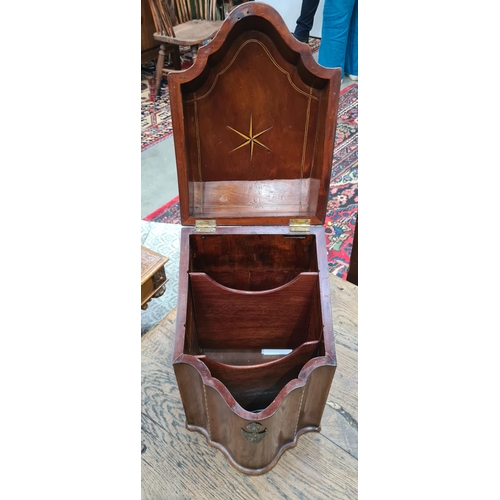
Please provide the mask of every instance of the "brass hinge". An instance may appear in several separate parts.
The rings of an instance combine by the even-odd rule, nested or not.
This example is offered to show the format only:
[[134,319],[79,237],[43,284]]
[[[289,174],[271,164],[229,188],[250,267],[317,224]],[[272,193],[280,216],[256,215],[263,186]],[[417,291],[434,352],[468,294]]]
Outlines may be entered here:
[[290,219],[289,225],[290,231],[291,232],[310,232],[310,219]]
[[195,223],[195,230],[198,232],[215,232],[216,228],[216,220],[196,220]]

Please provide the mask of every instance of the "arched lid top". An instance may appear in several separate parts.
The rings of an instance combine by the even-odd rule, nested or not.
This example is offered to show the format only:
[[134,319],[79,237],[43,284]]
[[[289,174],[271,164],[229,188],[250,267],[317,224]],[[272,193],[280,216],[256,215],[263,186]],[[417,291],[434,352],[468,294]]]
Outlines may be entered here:
[[340,68],[328,69],[317,64],[308,45],[297,41],[291,34],[280,16],[271,6],[257,2],[247,2],[233,10],[214,39],[199,50],[197,60],[188,70],[168,74],[182,222],[189,225],[200,219],[215,219],[219,225],[287,224],[291,218],[310,218],[312,224],[323,224],[325,216],[333,154],[341,75]]

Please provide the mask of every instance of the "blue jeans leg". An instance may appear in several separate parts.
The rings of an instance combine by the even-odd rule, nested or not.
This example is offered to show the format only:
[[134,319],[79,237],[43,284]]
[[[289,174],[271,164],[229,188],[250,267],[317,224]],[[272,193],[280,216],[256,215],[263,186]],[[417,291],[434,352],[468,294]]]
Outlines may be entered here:
[[344,70],[351,19],[356,0],[325,0],[323,14],[322,35],[319,52],[318,61],[320,65],[331,68],[340,67],[342,70],[342,78],[344,75]]
[[358,0],[356,0],[351,20],[348,38],[346,51],[345,68],[345,73],[349,75],[354,75],[358,76]]
[[307,43],[309,39],[309,35],[314,23],[314,18],[317,8],[319,4],[319,0],[303,0],[300,15],[296,22],[296,27],[294,33],[295,38],[299,40]]

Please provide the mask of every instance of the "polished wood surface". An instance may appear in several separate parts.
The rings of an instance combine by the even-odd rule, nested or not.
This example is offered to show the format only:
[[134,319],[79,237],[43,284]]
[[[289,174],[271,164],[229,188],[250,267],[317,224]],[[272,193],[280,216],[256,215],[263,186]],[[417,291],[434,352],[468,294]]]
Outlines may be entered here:
[[[185,226],[181,231],[179,295],[173,365],[186,416],[187,427],[204,435],[212,446],[216,446],[236,469],[247,474],[262,474],[274,467],[283,452],[294,445],[301,434],[319,429],[323,410],[335,370],[336,360],[330,304],[327,259],[323,226],[312,226],[309,233],[290,233],[287,226],[227,226],[218,228],[212,233],[197,233],[195,228]],[[255,349],[293,349],[290,353],[269,361],[263,356],[254,366],[243,362],[250,350],[255,359]],[[246,440],[241,431],[252,425],[262,429],[265,434],[258,443]],[[233,289],[218,283],[210,276],[217,276],[220,268],[223,279],[232,279]],[[211,350],[221,351],[227,349],[232,353],[224,355],[225,363],[211,357]],[[290,276],[291,271],[295,274],[290,281],[283,283],[283,274]],[[262,290],[263,285],[280,283],[277,287]],[[235,276],[229,278],[231,269]]]
[[164,267],[169,260],[170,259],[141,245],[141,309],[147,309],[147,304],[152,298],[156,298],[160,296],[164,293],[165,287],[167,280]]
[[216,219],[219,225],[287,224],[291,217],[311,218],[311,224],[322,224],[325,218],[333,153],[341,75],[341,68],[329,69],[317,64],[308,45],[299,42],[293,37],[277,12],[263,3],[249,2],[234,8],[211,43],[200,48],[196,62],[188,70],[168,75],[179,187],[181,218],[182,224],[191,225],[198,219]]
[[155,28],[152,16],[149,5],[147,0],[141,0],[141,52],[152,48],[159,45],[155,40],[153,36]]
[[[319,286],[318,273],[301,273],[290,282],[277,288],[263,291],[245,291],[223,287],[204,273],[190,273],[190,284],[194,309],[196,313],[198,342],[208,349],[279,349],[296,348],[308,340],[308,330],[311,323],[312,303]],[[228,337],[227,330],[235,330],[234,336]],[[318,338],[321,332],[311,334]],[[225,327],[221,330],[221,319]]]
[[142,369],[142,500],[181,499],[245,500],[249,498],[301,500],[352,500],[357,498],[357,435],[358,419],[357,384],[357,287],[330,274],[331,300],[338,364],[334,381],[328,393],[319,433],[306,433],[299,438],[295,447],[286,452],[272,470],[262,476],[247,476],[232,468],[219,450],[210,447],[200,434],[190,432],[184,427],[185,417],[172,365],[173,348],[177,310],[173,311],[141,339]]
[[155,27],[153,19],[149,5],[148,0],[141,0],[141,53],[144,53],[148,51],[159,47],[159,42],[155,40],[153,36],[155,31]]
[[[189,429],[203,434],[212,446],[217,447],[238,471],[254,475],[266,473],[274,467],[284,451],[295,445],[300,434],[319,430],[323,410],[336,367],[323,222],[326,212],[340,84],[340,69],[325,69],[315,62],[309,47],[295,40],[276,11],[266,4],[249,2],[233,10],[212,42],[201,49],[199,58],[189,70],[169,75],[170,90],[182,223],[190,226],[198,219],[216,218],[217,226],[210,235],[185,226],[181,232],[179,295],[173,365]],[[287,226],[292,218],[307,218],[312,225],[298,233]],[[265,357],[267,349],[290,349],[272,360]],[[249,353],[257,363],[246,363]]]
[[208,39],[212,38],[220,28],[222,23],[221,21],[206,21],[195,19],[179,25],[175,27],[175,35],[173,36],[155,34],[155,39],[163,42],[181,45],[198,45]]
[[254,233],[232,234],[230,238],[208,238],[202,234],[191,234],[189,239],[192,255],[191,264],[191,272],[205,272],[216,281],[225,287],[251,291],[268,290],[287,284],[303,272],[318,272],[315,235],[309,234],[303,234],[299,237],[294,237],[285,238],[281,235],[268,232],[260,234]]
[[[230,364],[220,363],[207,356],[199,357],[207,367],[213,377],[221,381],[241,407],[251,411],[260,411],[270,405],[287,383],[297,378],[304,365],[316,356],[318,349],[319,341],[315,340],[301,344],[289,354],[268,362],[263,354],[261,360],[256,365],[235,365],[235,361],[231,360]],[[275,457],[271,456],[265,465]],[[279,426],[280,431],[283,432],[283,426]],[[239,355],[245,354],[240,351]],[[295,439],[292,434],[291,440]],[[269,428],[269,421],[266,422]]]

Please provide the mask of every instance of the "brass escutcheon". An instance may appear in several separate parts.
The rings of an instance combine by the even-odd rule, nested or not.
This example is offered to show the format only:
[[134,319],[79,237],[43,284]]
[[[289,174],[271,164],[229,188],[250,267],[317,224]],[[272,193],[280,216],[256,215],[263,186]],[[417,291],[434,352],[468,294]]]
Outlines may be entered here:
[[262,424],[255,422],[251,422],[245,426],[245,429],[241,429],[243,436],[246,440],[253,444],[257,444],[265,437],[267,433],[267,429],[263,428]]

